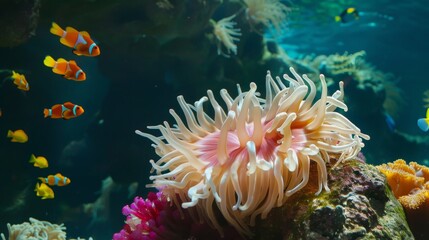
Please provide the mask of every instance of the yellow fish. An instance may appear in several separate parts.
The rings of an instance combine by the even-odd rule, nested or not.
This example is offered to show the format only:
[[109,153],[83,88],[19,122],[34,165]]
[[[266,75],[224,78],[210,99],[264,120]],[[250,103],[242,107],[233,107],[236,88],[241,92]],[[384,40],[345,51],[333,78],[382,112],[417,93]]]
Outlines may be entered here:
[[22,74],[17,73],[14,71],[12,71],[12,76],[9,78],[12,78],[13,82],[17,87],[19,89],[25,91],[29,91],[30,88],[28,83],[24,75]]
[[11,142],[15,142],[24,143],[28,141],[28,137],[24,131],[20,129],[20,130],[13,131],[9,130],[7,136],[9,138],[11,138]]
[[34,163],[34,167],[43,168],[47,168],[48,166],[48,162],[46,158],[42,156],[35,157],[35,156],[33,153],[30,158],[29,163]]
[[38,184],[40,183],[37,183],[34,191],[35,191],[37,196],[41,197],[43,199],[53,199],[54,197],[54,193],[52,189],[44,183]]

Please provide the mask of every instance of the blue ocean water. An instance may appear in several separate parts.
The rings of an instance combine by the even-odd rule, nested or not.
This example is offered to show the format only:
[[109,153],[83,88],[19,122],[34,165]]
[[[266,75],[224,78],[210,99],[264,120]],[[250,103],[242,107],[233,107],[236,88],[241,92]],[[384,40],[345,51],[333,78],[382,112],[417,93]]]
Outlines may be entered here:
[[[308,0],[283,2],[291,8],[284,33],[274,37],[268,32],[262,36],[243,26],[242,31],[246,37],[237,43],[239,53],[228,58],[217,54],[216,43],[206,35],[212,33],[202,19],[213,17],[217,20],[237,11],[239,25],[246,19],[238,1],[207,1],[205,10],[188,1],[170,1],[177,9],[184,4],[189,14],[161,13],[149,11],[149,4],[136,1],[95,1],[81,0],[71,3],[29,0],[40,8],[32,36],[18,45],[0,47],[0,70],[5,70],[0,77],[6,78],[10,69],[25,74],[31,88],[28,92],[19,91],[9,79],[0,84],[0,161],[1,165],[0,232],[7,233],[6,223],[22,223],[30,217],[67,225],[68,236],[101,239],[108,239],[122,228],[124,217],[121,213],[122,206],[131,202],[129,186],[138,186],[131,195],[146,196],[151,166],[148,160],[157,158],[149,140],[141,138],[133,132],[137,129],[148,131],[146,127],[160,124],[164,121],[174,122],[168,111],[171,107],[180,112],[176,96],[183,95],[188,102],[193,103],[206,94],[206,89],[211,89],[217,94],[223,87],[235,94],[235,85],[239,83],[246,90],[250,81],[262,85],[269,64],[259,65],[262,38],[271,39],[292,58],[299,59],[308,55],[312,56],[351,53],[365,50],[364,60],[378,70],[391,76],[390,81],[395,84],[402,101],[393,115],[386,119],[384,110],[370,111],[374,98],[345,99],[350,106],[358,106],[345,113],[363,132],[371,136],[363,151],[369,163],[378,164],[401,158],[429,165],[428,133],[420,130],[417,125],[417,119],[425,117],[426,111],[423,95],[429,88],[426,71],[429,61],[429,28],[428,24],[429,8],[424,0],[408,1],[383,0],[375,1],[322,1]],[[97,57],[74,56],[71,49],[61,44],[58,37],[48,33],[53,21],[65,27],[69,26],[88,31],[101,48],[101,55]],[[86,73],[88,79],[83,82],[70,81],[56,75],[42,63],[47,54],[57,58],[75,59]],[[38,178],[57,173],[70,177],[72,182],[69,186],[54,188],[55,199],[41,200],[33,190]],[[43,118],[43,109],[69,101],[84,106],[85,112],[82,116],[69,120]],[[334,17],[350,6],[360,11],[360,18],[344,24],[335,21]],[[24,129],[30,140],[25,144],[13,143],[6,137],[8,130]],[[31,154],[46,156],[50,165],[47,169],[36,168],[27,162]],[[16,11],[25,16],[33,14],[21,10],[12,0],[1,4],[10,7],[8,11]],[[115,183],[110,185],[105,198],[101,198],[102,181],[110,177]],[[8,21],[0,21],[1,25],[8,26]],[[388,128],[394,121],[394,131]]]

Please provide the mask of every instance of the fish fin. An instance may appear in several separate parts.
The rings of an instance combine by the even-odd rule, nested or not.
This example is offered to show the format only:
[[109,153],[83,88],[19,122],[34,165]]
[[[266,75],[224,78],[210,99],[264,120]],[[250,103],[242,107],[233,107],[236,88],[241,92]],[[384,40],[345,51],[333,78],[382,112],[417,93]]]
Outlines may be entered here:
[[43,114],[45,118],[50,117],[52,114],[52,110],[48,108],[44,108],[46,109],[43,109]]
[[52,71],[57,74],[61,74],[60,75],[64,74],[62,70],[61,72],[61,69],[57,68],[52,68]]
[[64,112],[63,115],[63,119],[68,120],[74,117],[75,117],[72,111],[70,110],[68,110]]
[[44,61],[44,65],[48,67],[53,67],[56,63],[56,62],[52,57],[48,55],[48,56],[45,57]]
[[74,44],[73,44],[69,42],[64,38],[60,38],[60,42],[64,45],[70,47],[74,47]]
[[77,64],[75,60],[71,60],[70,59],[69,64],[73,64],[77,66]]
[[72,33],[73,32],[78,33],[78,32],[75,28],[71,27],[66,27],[66,31]]
[[14,84],[19,86],[19,84],[20,80],[16,78],[13,80],[13,82]]
[[36,183],[34,191],[36,191],[37,192],[40,187],[40,184],[38,183]]
[[81,31],[80,34],[81,32],[82,36],[85,36],[90,38],[90,34],[86,31]]
[[29,163],[35,163],[36,162],[36,158],[34,154],[32,154],[30,158]]
[[19,141],[14,138],[13,139],[12,137],[11,142],[17,142]]
[[[39,179],[43,184],[45,182],[45,178],[41,177],[38,177],[38,181]],[[39,184],[39,183],[38,182],[38,184]]]
[[341,21],[341,17],[339,16],[335,16],[335,20],[336,22],[340,22]]
[[428,107],[426,114],[426,118],[429,119],[429,109]]
[[347,13],[350,14],[354,12],[355,12],[355,8],[351,7],[349,8],[347,8]]
[[74,104],[69,101],[67,103],[66,101],[63,105],[67,108],[70,109],[74,109],[73,108],[75,104]]
[[79,48],[81,47],[78,47],[83,45],[79,45],[76,47],[78,48],[71,51],[76,55],[80,56],[83,55],[80,51]]
[[19,74],[14,71],[12,71],[12,76],[9,77],[13,79],[14,79],[14,80],[19,78]]
[[425,132],[429,130],[429,127],[428,120],[424,118],[420,118],[419,120],[418,118],[417,124],[420,129]]
[[64,76],[66,79],[70,79],[74,80],[74,76],[73,72],[69,70],[70,71],[66,71],[64,74]]
[[51,33],[58,36],[62,37],[62,36],[64,32],[64,31],[59,25],[54,22],[52,22],[52,26],[50,30]]
[[58,58],[57,61],[57,62],[61,63],[59,62],[66,62],[68,61],[63,58]]
[[7,137],[10,138],[14,137],[13,136],[13,131],[9,130],[8,131]]

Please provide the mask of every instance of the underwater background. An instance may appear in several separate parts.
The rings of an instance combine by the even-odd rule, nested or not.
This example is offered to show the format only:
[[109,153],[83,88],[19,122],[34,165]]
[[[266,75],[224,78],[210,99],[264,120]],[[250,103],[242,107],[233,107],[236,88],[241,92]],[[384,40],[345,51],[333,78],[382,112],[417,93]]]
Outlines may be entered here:
[[[67,225],[67,236],[100,239],[109,239],[124,226],[123,206],[130,203],[135,196],[147,196],[151,165],[149,159],[158,159],[150,141],[135,134],[136,129],[154,134],[147,127],[173,121],[168,109],[181,110],[176,97],[182,94],[188,103],[198,101],[210,89],[217,95],[220,89],[227,89],[232,95],[236,95],[236,84],[247,90],[250,82],[256,82],[262,94],[267,69],[276,77],[289,71],[288,66],[295,67],[300,74],[312,74],[314,80],[321,72],[331,79],[330,94],[337,89],[339,79],[345,82],[345,101],[350,109],[343,114],[371,138],[362,150],[367,162],[376,165],[402,158],[425,165],[429,164],[429,136],[417,126],[417,119],[425,118],[429,100],[424,101],[425,93],[429,88],[427,73],[429,46],[429,7],[424,0],[404,1],[389,0],[367,1],[321,1],[309,0],[279,1],[290,9],[280,31],[273,26],[264,27],[248,23],[242,1],[198,0],[151,0],[107,1],[87,0],[65,1],[39,0],[3,0],[0,9],[0,132],[1,193],[0,204],[0,233],[7,233],[7,223],[19,223],[27,221],[29,217]],[[52,22],[89,32],[102,52],[97,57],[76,56],[71,48],[59,43],[59,37],[50,33]],[[234,14],[237,26],[241,31],[240,40],[236,41],[237,53],[229,52],[213,31],[210,19],[217,21]],[[65,79],[44,65],[43,61],[47,55],[57,58],[74,59],[86,73],[86,80],[81,82]],[[38,178],[58,173],[70,177],[70,185],[54,188],[55,198],[42,200],[33,192]],[[44,118],[43,109],[70,101],[83,107],[85,111],[83,115],[69,120]],[[13,71],[24,74],[30,86],[30,91],[20,91],[10,78]],[[8,130],[23,129],[28,136],[28,143],[16,143],[7,138]],[[27,162],[32,154],[47,157],[49,168],[40,169]],[[351,6],[359,11],[359,18],[350,17],[343,23],[334,19]],[[327,63],[317,63],[318,56],[339,65],[344,61],[352,66],[341,67],[341,74],[327,68]],[[346,61],[341,56],[349,57]]]

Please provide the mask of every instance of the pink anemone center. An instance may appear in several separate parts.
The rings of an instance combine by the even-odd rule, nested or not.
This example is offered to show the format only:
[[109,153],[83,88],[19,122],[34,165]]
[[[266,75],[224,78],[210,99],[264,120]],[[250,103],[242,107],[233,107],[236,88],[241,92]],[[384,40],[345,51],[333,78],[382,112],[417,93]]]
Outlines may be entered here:
[[[219,164],[229,168],[233,161],[249,161],[249,154],[246,145],[241,145],[239,139],[236,129],[228,132],[226,142],[228,156],[228,160],[223,164],[220,163],[217,152],[221,134],[220,131],[213,132],[197,142],[199,153],[199,158],[203,161],[208,162],[210,167]],[[267,161],[273,160],[277,153],[277,149],[281,144],[280,140],[283,139],[283,135],[275,131],[269,132],[266,131],[271,127],[273,121],[266,122],[262,121],[262,139],[258,145],[256,145],[256,156]],[[305,143],[307,139],[305,135],[305,130],[300,128],[290,130],[292,134],[291,139],[291,148],[296,152],[304,148]],[[254,124],[249,122],[246,126],[246,130],[249,136],[254,135]]]

